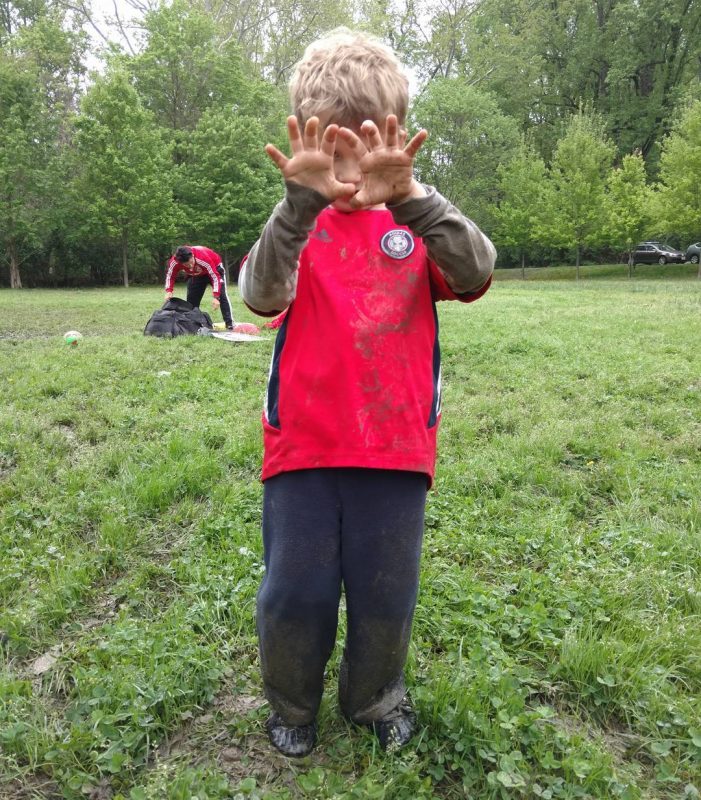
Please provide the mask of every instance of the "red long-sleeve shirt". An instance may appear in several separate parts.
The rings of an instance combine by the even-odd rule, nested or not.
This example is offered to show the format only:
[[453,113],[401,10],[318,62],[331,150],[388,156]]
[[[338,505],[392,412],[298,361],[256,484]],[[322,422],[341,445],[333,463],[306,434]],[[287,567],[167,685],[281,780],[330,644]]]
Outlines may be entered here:
[[361,210],[349,214],[328,207],[320,215],[299,260],[297,292],[280,328],[271,365],[263,417],[264,439],[263,480],[285,471],[314,468],[355,467],[419,471],[434,479],[437,427],[440,418],[441,382],[436,300],[457,300],[467,303],[477,300],[490,288],[491,276],[481,288],[458,295],[428,256],[423,240],[395,222],[389,210]]
[[220,295],[221,281],[217,268],[222,262],[221,256],[209,248],[201,246],[190,246],[194,256],[194,263],[192,267],[177,261],[174,255],[170,257],[166,274],[165,285],[166,292],[172,293],[177,275],[180,271],[184,271],[188,277],[207,275],[211,283],[213,296],[217,299]]

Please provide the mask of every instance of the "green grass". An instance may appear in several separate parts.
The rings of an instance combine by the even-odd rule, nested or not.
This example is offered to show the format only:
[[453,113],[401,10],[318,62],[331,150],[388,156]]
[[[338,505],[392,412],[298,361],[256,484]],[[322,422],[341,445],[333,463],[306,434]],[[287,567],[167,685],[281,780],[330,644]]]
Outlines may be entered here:
[[[165,341],[140,335],[161,294],[157,289],[1,292],[0,351],[0,632],[0,797],[147,800],[246,798],[697,798],[701,787],[701,284],[687,267],[639,267],[630,281],[623,267],[584,267],[576,285],[570,268],[502,272],[490,293],[475,306],[441,305],[445,397],[436,486],[429,496],[421,589],[408,671],[421,728],[413,747],[395,756],[380,753],[370,735],[341,721],[334,700],[340,648],[329,665],[328,691],[320,718],[321,745],[310,758],[294,764],[270,752],[261,727],[266,715],[257,669],[254,603],[261,572],[260,411],[273,339],[245,346],[191,336]],[[85,337],[75,349],[65,345],[60,334],[78,328]],[[236,318],[254,320],[237,300]]]

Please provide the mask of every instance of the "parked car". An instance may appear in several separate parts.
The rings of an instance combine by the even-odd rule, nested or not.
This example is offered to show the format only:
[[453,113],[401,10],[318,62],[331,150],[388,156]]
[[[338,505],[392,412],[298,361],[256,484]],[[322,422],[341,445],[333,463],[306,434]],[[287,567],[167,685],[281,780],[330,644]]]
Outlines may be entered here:
[[633,260],[634,264],[641,263],[657,263],[663,265],[667,263],[683,263],[685,260],[685,254],[680,251],[659,242],[651,241],[647,241],[637,245],[633,253]]
[[698,265],[701,254],[701,242],[698,242],[690,245],[689,246],[686,251],[686,260]]

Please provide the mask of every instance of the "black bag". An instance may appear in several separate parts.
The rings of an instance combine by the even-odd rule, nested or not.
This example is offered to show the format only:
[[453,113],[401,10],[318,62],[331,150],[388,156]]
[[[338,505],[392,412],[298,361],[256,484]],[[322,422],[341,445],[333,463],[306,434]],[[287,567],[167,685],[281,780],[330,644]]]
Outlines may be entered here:
[[171,298],[165,302],[162,308],[153,313],[144,330],[144,335],[151,335],[163,337],[172,337],[184,334],[197,334],[200,328],[213,329],[212,321],[208,314],[195,307],[188,302],[179,298]]

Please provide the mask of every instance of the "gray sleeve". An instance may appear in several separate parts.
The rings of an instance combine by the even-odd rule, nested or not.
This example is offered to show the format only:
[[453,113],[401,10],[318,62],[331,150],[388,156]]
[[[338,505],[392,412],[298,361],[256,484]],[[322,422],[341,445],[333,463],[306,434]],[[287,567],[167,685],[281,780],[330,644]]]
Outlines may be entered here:
[[275,313],[284,310],[292,301],[296,295],[298,259],[316,222],[317,215],[330,203],[325,197],[316,191],[292,182],[286,182],[286,193],[284,199],[275,207],[258,240],[253,246],[239,276],[239,290],[243,299],[250,308],[263,313]]
[[425,185],[426,197],[409,199],[397,205],[388,206],[397,224],[406,225],[416,235],[423,239],[429,256],[443,273],[450,287],[458,294],[476,291],[484,285],[492,274],[496,258],[496,249],[488,237],[484,235],[474,223],[466,217],[432,187]]

